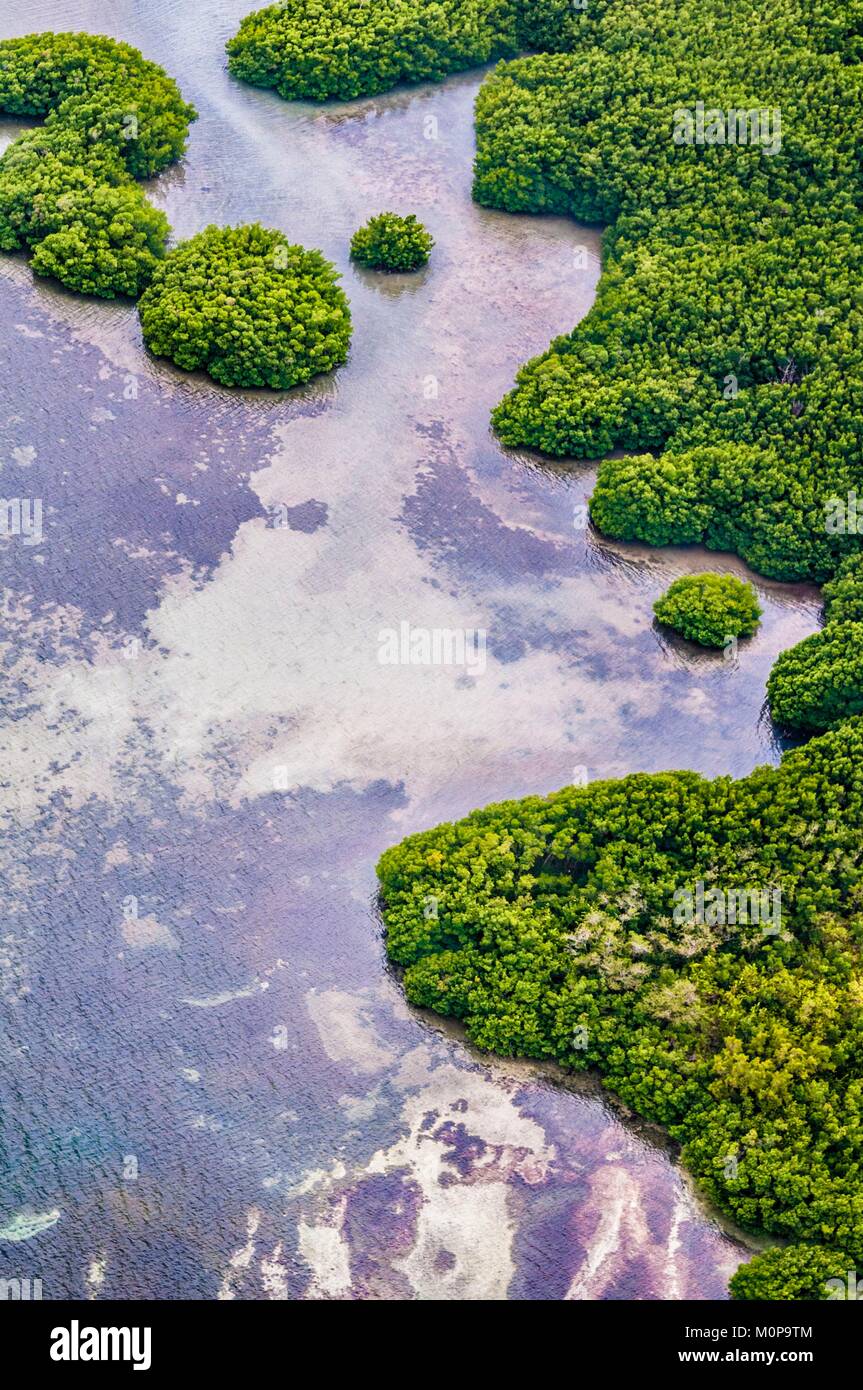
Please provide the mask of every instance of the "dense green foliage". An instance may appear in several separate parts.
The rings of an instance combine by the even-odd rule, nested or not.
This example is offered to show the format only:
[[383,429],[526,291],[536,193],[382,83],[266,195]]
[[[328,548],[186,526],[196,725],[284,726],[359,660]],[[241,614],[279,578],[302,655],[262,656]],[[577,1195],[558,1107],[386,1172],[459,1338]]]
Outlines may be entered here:
[[351,243],[351,257],[369,268],[393,271],[413,271],[427,264],[435,240],[413,214],[403,217],[391,212],[385,212],[373,217],[354,234]]
[[661,623],[674,629],[688,639],[710,647],[724,647],[730,637],[749,637],[756,631],[762,610],[752,585],[727,574],[705,573],[682,577],[671,584],[654,606],[654,613]]
[[249,14],[227,46],[231,73],[257,86],[274,87],[285,99],[345,99],[380,93],[401,82],[437,81],[452,73],[518,51],[516,5],[510,0],[366,0],[289,0]]
[[[557,455],[596,458],[621,448],[632,456],[603,463],[592,503],[594,522],[609,535],[658,543],[683,539],[732,550],[772,577],[827,579],[858,539],[825,531],[825,501],[853,490],[863,471],[860,284],[863,255],[857,134],[863,121],[861,5],[838,6],[834,0],[733,1],[706,9],[694,0],[592,0],[583,11],[561,0],[291,0],[249,16],[229,46],[231,71],[290,97],[350,97],[378,92],[400,81],[431,79],[524,48],[544,51],[500,64],[478,96],[475,197],[487,206],[517,211],[567,213],[584,221],[609,223],[597,301],[583,322],[519,372],[518,384],[493,415],[503,442]],[[700,102],[708,121],[687,131],[679,116]],[[719,137],[710,113],[741,113]],[[765,113],[757,129],[748,113]]]
[[[404,969],[409,1000],[462,1020],[473,1043],[500,1053],[555,1060],[568,1070],[595,1066],[628,1106],[666,1128],[683,1146],[683,1158],[710,1199],[743,1226],[801,1242],[833,1245],[863,1263],[863,1005],[863,721],[852,720],[743,779],[704,779],[691,772],[643,774],[489,807],[457,823],[414,835],[382,855],[379,870],[389,957]],[[725,912],[697,908],[699,883],[705,903],[724,902]],[[739,909],[742,894],[762,909]]]
[[733,1299],[740,1301],[775,1301],[779,1300],[826,1301],[835,1296],[828,1286],[828,1280],[846,1281],[853,1264],[843,1253],[818,1246],[799,1245],[771,1248],[740,1267],[731,1278],[729,1286]]
[[[666,451],[660,460],[643,455],[603,463],[592,505],[593,520],[606,533],[658,543],[682,538],[736,551],[765,573],[781,578],[828,578],[838,558],[859,541],[825,534],[825,500],[845,494],[861,476],[863,424],[860,183],[854,131],[861,127],[860,8],[790,0],[754,5],[739,0],[713,7],[659,0],[618,0],[580,33],[572,53],[529,57],[499,66],[478,97],[475,196],[486,205],[517,211],[548,211],[612,224],[604,237],[604,266],[595,306],[577,328],[520,371],[517,387],[494,412],[495,426],[506,445],[530,445],[552,454],[596,458],[612,449]],[[676,112],[693,111],[700,99],[708,111],[765,110],[763,139],[732,143],[675,143]]]
[[806,732],[819,731],[832,726],[836,721],[849,716],[863,713],[863,622],[831,624],[779,656],[768,678],[768,697],[773,717],[783,727]]
[[317,251],[290,244],[282,233],[253,224],[232,228],[210,227],[176,248],[160,263],[138,306],[145,342],[155,354],[168,357],[185,370],[204,369],[222,385],[287,389],[345,361],[351,337],[351,314],[335,268]]
[[830,624],[845,622],[863,622],[863,552],[849,557],[843,562],[834,578],[825,585],[822,592],[824,603],[826,621]]
[[194,109],[184,102],[174,81],[132,47],[98,35],[44,33],[0,42],[0,109],[10,114],[46,117],[43,127],[23,133],[0,157],[0,250],[33,249],[33,271],[56,278],[71,289],[100,296],[139,295],[164,253],[169,228],[164,214],[150,205],[135,179],[152,176],[182,154]]
[[773,718],[785,727],[806,732],[819,732],[850,716],[863,714],[863,554],[849,558],[824,590],[826,623],[824,629],[779,655],[768,678],[768,697]]
[[[822,579],[831,574],[841,556],[857,545],[856,540],[825,532],[823,500],[817,497],[819,482],[815,474],[789,477],[779,454],[752,446],[732,443],[699,445],[679,454],[670,449],[660,456],[633,455],[607,460],[601,465],[590,505],[592,518],[600,530],[619,539],[642,540],[653,545],[703,543],[710,549],[737,552],[757,571],[779,579],[811,577]],[[711,415],[718,437],[724,420]]]
[[607,0],[593,0],[581,10],[573,0],[284,0],[248,15],[227,45],[230,72],[256,86],[273,87],[286,99],[344,100],[381,93],[398,84],[442,80],[446,76],[526,49],[567,50],[588,30],[606,7]]

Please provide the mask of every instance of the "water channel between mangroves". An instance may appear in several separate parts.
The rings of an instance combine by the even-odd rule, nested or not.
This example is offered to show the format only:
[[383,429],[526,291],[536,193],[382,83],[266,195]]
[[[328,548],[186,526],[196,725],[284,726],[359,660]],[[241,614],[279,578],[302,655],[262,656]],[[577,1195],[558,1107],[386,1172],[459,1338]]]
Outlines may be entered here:
[[[590,779],[675,766],[739,775],[780,753],[762,702],[775,655],[818,627],[818,591],[755,580],[765,612],[761,632],[730,661],[659,635],[650,605],[674,576],[707,567],[744,572],[731,557],[608,544],[580,523],[595,471],[500,449],[488,417],[520,365],[588,311],[599,274],[599,232],[567,221],[489,213],[471,203],[472,106],[481,73],[343,106],[291,105],[228,78],[222,49],[250,0],[166,0],[150,5],[10,0],[0,19],[0,35],[76,28],[125,38],[168,69],[200,111],[185,160],[149,188],[181,239],[208,225],[260,220],[337,262],[353,309],[354,344],[346,367],[288,395],[227,391],[144,355],[133,306],[80,299],[34,280],[21,257],[0,257],[2,372],[0,443],[4,494],[44,499],[43,544],[4,543],[3,871],[0,1277],[42,1278],[43,1297],[718,1298],[745,1251],[698,1202],[666,1145],[622,1119],[592,1083],[563,1087],[547,1069],[477,1056],[452,1031],[409,1010],[386,964],[375,902],[375,861],[401,836],[497,799],[557,789],[584,768]],[[351,231],[382,208],[416,212],[437,239],[431,266],[413,277],[361,273],[346,258]],[[380,664],[379,633],[399,626],[487,631],[484,668]]]

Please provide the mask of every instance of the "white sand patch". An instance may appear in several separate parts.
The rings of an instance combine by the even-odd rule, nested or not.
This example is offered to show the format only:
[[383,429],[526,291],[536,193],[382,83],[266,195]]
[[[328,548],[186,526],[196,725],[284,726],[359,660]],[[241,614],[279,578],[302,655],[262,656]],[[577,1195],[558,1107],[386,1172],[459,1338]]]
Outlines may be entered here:
[[285,1186],[286,1194],[292,1197],[300,1197],[308,1194],[335,1181],[339,1181],[346,1177],[348,1171],[344,1163],[340,1160],[336,1160],[330,1169],[313,1169],[307,1172],[299,1182],[292,1184],[286,1182],[285,1175],[280,1173],[264,1180],[263,1186],[268,1188]]
[[684,693],[675,699],[673,703],[675,707],[688,716],[709,720],[714,719],[716,714],[715,700],[711,693],[697,686],[691,686]]
[[183,997],[181,1002],[190,1007],[205,1009],[222,1006],[226,1004],[253,997],[269,988],[269,980],[256,979],[247,985],[201,997]]
[[179,950],[180,942],[168,926],[160,923],[153,915],[142,917],[135,917],[123,920],[121,927],[121,935],[126,944],[136,950],[156,949]]
[[106,871],[129,862],[131,857],[127,846],[124,841],[118,840],[115,844],[110,847],[105,854],[104,859],[104,867]]
[[273,1300],[286,1300],[288,1296],[287,1270],[282,1257],[282,1246],[280,1242],[275,1246],[271,1256],[262,1258],[260,1267],[263,1287],[268,1297]]
[[565,1297],[569,1300],[600,1298],[618,1270],[635,1250],[642,1250],[651,1240],[639,1184],[626,1169],[615,1166],[607,1166],[600,1169],[591,1177],[589,1207],[596,1215],[596,1222],[585,1261],[573,1280]]
[[43,1233],[53,1227],[61,1218],[62,1212],[56,1208],[46,1212],[38,1213],[23,1211],[19,1213],[6,1225],[0,1228],[0,1241],[20,1242],[29,1240]]
[[678,1301],[685,1298],[680,1261],[683,1250],[681,1230],[690,1214],[684,1195],[679,1194],[674,1204],[667,1243],[667,1258],[664,1297],[671,1301]]
[[217,1300],[230,1301],[235,1297],[235,1284],[249,1268],[254,1257],[256,1248],[255,1239],[261,1222],[261,1211],[257,1208],[251,1208],[247,1214],[246,1241],[230,1258],[217,1295]]
[[334,987],[321,992],[312,990],[305,997],[305,1002],[327,1056],[333,1061],[347,1064],[356,1073],[372,1073],[386,1069],[395,1059],[396,1053],[378,1038],[368,1007],[368,1000],[362,995],[352,994]]
[[85,1283],[88,1299],[93,1300],[98,1298],[105,1280],[107,1264],[107,1254],[103,1251],[100,1256],[93,1258],[90,1262],[85,1277]]
[[[510,1180],[515,1175],[530,1183],[546,1179],[555,1153],[548,1147],[542,1126],[520,1114],[508,1089],[499,1079],[481,1071],[463,1071],[447,1063],[434,1069],[425,1087],[407,1099],[402,1116],[409,1132],[392,1146],[377,1153],[366,1168],[369,1173],[408,1168],[423,1192],[415,1242],[409,1254],[393,1264],[405,1273],[419,1298],[478,1299],[505,1299],[515,1268],[512,1247],[516,1216],[510,1208]],[[472,1163],[468,1178],[456,1181],[447,1143],[427,1131],[430,1110],[442,1121],[451,1120],[484,1143],[487,1152]]]
[[[516,1218],[511,1206],[512,1178],[533,1184],[546,1181],[556,1156],[540,1124],[519,1112],[515,1100],[521,1078],[499,1076],[480,1068],[463,1070],[439,1058],[449,1054],[422,1044],[406,1054],[392,1080],[398,1087],[411,1088],[400,1115],[405,1132],[393,1143],[376,1151],[363,1169],[346,1171],[341,1161],[326,1174],[318,1170],[290,1194],[314,1196],[315,1218],[303,1217],[304,1255],[314,1272],[307,1297],[339,1297],[348,1290],[350,1251],[342,1228],[347,1194],[366,1178],[399,1172],[420,1190],[420,1205],[413,1242],[408,1253],[392,1261],[392,1269],[405,1276],[419,1299],[504,1299],[516,1268],[512,1248]],[[461,1177],[451,1161],[455,1128],[482,1142],[485,1151],[472,1157],[468,1173]]]
[[307,1298],[336,1298],[349,1295],[351,1290],[350,1248],[340,1229],[347,1201],[342,1201],[332,1210],[330,1223],[310,1225],[301,1220],[298,1229],[298,1242],[299,1254],[312,1270],[312,1281],[306,1293]]

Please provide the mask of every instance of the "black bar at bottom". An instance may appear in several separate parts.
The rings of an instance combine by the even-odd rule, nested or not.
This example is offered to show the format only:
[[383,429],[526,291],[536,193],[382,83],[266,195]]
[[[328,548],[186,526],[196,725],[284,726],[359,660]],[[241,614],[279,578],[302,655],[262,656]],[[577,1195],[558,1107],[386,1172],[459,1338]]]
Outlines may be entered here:
[[394,1321],[392,1303],[292,1302],[11,1302],[0,1303],[0,1334],[7,1359],[14,1352],[16,1379],[31,1370],[61,1384],[70,1378],[129,1374],[156,1383],[179,1372],[230,1375],[280,1367],[286,1378],[308,1380],[316,1371],[329,1377],[340,1368],[349,1376],[416,1374],[408,1358],[391,1355],[417,1315],[415,1351],[427,1373],[463,1376],[468,1369],[488,1372],[502,1356],[533,1360],[535,1376],[551,1377],[559,1360],[615,1374],[671,1373],[696,1382],[706,1369],[729,1373],[754,1370],[765,1385],[790,1371],[807,1371],[820,1379],[853,1363],[863,1319],[863,1309],[847,1303],[578,1302],[560,1303],[445,1303],[435,1312],[419,1303],[401,1304]]

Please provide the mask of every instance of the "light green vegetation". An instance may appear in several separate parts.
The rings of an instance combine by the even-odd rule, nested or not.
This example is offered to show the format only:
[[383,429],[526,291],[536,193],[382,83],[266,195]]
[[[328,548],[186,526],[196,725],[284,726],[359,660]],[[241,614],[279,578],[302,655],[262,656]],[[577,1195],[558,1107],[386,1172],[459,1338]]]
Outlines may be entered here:
[[351,243],[351,257],[368,268],[392,271],[413,271],[427,264],[435,240],[413,214],[403,217],[391,212],[386,212],[373,217],[354,234]]
[[730,575],[706,573],[683,577],[673,582],[653,607],[659,622],[672,628],[688,639],[710,647],[724,647],[730,637],[749,637],[756,631],[761,612],[753,586]]
[[0,157],[0,250],[32,250],[32,269],[80,292],[107,297],[139,295],[164,253],[169,229],[165,215],[149,203],[136,179],[149,178],[182,155],[194,109],[183,100],[175,82],[133,48],[103,36],[45,33],[0,42],[0,110],[10,114],[45,118],[43,126],[22,134]]
[[741,1266],[731,1279],[729,1287],[733,1298],[739,1301],[769,1301],[784,1300],[825,1301],[836,1296],[836,1281],[847,1288],[848,1273],[853,1267],[847,1255],[818,1246],[798,1245],[786,1247],[774,1247],[755,1257],[747,1264]]
[[186,370],[203,369],[222,385],[287,389],[346,361],[351,335],[350,309],[334,267],[317,251],[289,244],[283,234],[254,224],[231,228],[211,227],[172,250],[158,267],[138,306],[145,342],[155,354],[168,357]]

